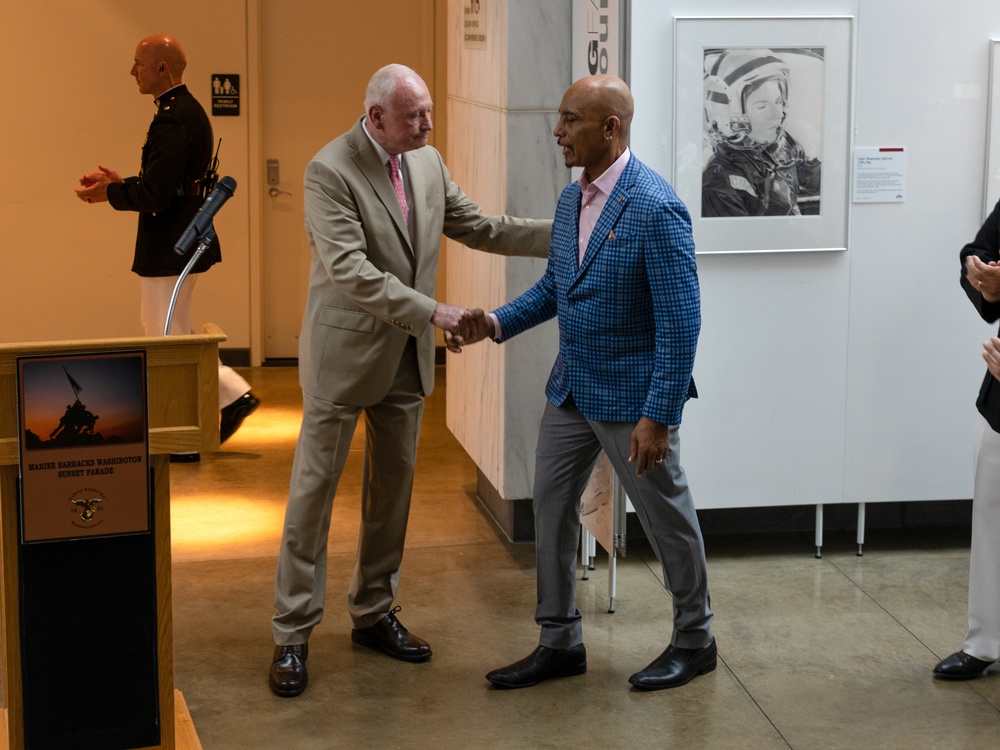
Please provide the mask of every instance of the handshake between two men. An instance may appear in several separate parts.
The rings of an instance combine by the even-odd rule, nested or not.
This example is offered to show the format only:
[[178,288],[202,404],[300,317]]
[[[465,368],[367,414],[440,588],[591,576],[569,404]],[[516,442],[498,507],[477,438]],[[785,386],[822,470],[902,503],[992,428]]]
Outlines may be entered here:
[[444,331],[445,344],[448,350],[457,353],[462,351],[461,346],[474,344],[484,339],[495,337],[495,327],[492,318],[480,308],[472,309],[440,303],[437,304],[431,318],[431,323]]

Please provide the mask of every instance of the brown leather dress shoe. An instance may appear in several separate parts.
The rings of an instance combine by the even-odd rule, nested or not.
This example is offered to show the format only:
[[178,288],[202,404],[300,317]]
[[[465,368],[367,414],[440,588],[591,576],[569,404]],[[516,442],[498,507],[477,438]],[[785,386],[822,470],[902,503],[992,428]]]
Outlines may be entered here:
[[402,609],[397,606],[372,626],[352,630],[352,641],[357,644],[377,649],[394,658],[411,662],[421,662],[431,658],[432,652],[428,643],[410,633],[396,618],[396,613]]
[[297,644],[286,646],[275,646],[273,658],[269,674],[269,685],[273,692],[280,697],[292,697],[300,695],[306,688],[308,680],[307,670],[305,664],[308,654],[308,644]]

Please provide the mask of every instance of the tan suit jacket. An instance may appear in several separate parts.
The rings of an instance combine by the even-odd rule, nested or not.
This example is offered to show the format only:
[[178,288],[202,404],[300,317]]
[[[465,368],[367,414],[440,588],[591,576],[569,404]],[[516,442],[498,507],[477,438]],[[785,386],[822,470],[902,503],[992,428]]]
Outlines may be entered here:
[[474,248],[507,255],[546,257],[551,237],[551,221],[485,215],[452,180],[438,152],[429,146],[401,155],[412,195],[413,238],[409,235],[387,171],[359,120],[350,131],[327,144],[308,164],[305,174],[305,219],[312,252],[308,298],[301,332],[299,357],[300,385],[309,394],[341,404],[367,406],[380,402],[389,390],[409,335],[416,338],[419,368],[424,396],[433,391],[435,338],[430,319],[435,307],[435,285],[441,234]]
[[[279,645],[304,643],[323,616],[327,546],[331,506],[361,410],[366,413],[365,470],[361,494],[361,526],[356,563],[346,603],[356,629],[370,627],[388,614],[395,598],[404,546],[423,398],[433,390],[435,335],[430,320],[435,307],[435,281],[442,233],[470,246],[507,254],[546,255],[551,238],[551,222],[487,216],[452,181],[437,151],[429,146],[403,154],[403,171],[411,192],[411,238],[384,163],[360,123],[324,147],[308,165],[305,174],[305,219],[312,252],[308,297],[300,342],[299,378],[304,393],[303,420],[293,466],[275,589],[274,638]],[[416,363],[406,349],[415,340]]]

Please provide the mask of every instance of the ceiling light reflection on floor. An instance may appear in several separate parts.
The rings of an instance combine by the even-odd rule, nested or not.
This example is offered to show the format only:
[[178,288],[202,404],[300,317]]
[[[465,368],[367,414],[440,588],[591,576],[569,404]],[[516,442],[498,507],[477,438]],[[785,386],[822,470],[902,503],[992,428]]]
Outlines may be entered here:
[[171,547],[176,550],[191,550],[201,548],[210,548],[217,552],[227,547],[243,547],[257,543],[273,543],[275,551],[282,531],[284,510],[283,504],[263,504],[242,496],[226,496],[215,493],[210,495],[189,495],[171,500]]
[[226,445],[250,444],[256,442],[265,442],[273,446],[278,443],[289,442],[294,445],[298,437],[302,418],[302,409],[276,408],[263,408],[258,410],[244,421],[236,434]]

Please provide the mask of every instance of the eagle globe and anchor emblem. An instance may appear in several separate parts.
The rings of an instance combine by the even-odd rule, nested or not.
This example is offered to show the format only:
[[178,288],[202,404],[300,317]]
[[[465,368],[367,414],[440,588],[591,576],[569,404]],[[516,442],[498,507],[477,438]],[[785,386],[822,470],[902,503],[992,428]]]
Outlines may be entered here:
[[86,524],[86,526],[96,525],[101,522],[97,518],[98,513],[103,510],[102,504],[104,500],[103,494],[93,489],[82,489],[75,493],[70,498],[70,502],[74,506],[72,510],[82,524],[78,524],[75,520],[73,525],[81,525]]

